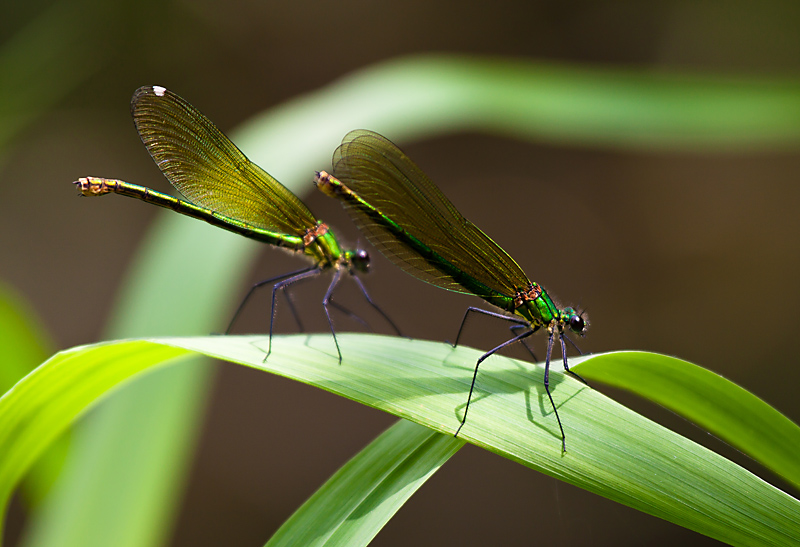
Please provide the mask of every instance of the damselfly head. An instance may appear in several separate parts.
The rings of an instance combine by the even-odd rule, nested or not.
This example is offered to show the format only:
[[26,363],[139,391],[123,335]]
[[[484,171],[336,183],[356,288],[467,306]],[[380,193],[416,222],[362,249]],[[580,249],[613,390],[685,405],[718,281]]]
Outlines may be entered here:
[[352,269],[362,273],[366,273],[369,271],[370,259],[368,252],[362,249],[357,249],[349,253],[349,259]]
[[562,319],[573,333],[583,336],[588,328],[588,321],[584,318],[583,313],[578,313],[574,308],[568,307],[561,311]]

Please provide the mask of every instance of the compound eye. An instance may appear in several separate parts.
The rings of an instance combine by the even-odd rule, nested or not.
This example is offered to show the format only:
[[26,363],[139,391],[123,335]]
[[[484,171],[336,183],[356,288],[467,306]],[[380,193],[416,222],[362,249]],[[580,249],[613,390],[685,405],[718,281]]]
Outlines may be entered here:
[[573,315],[569,320],[569,326],[572,331],[579,334],[583,333],[585,329],[586,325],[584,320],[581,316],[577,315]]
[[370,260],[368,252],[366,250],[358,249],[353,254],[351,260],[353,267],[358,271],[364,273],[368,272],[369,268],[369,264]]

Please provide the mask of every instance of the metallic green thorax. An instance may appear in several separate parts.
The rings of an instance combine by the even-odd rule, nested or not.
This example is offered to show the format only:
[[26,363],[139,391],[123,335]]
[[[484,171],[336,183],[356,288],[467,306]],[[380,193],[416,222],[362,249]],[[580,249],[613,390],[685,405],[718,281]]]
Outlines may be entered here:
[[343,252],[336,238],[332,232],[328,230],[327,225],[319,222],[316,227],[308,232],[304,239],[306,243],[304,253],[314,259],[323,269],[339,263],[348,259],[349,253]]
[[517,288],[513,295],[505,294],[491,288],[452,263],[410,233],[376,207],[366,201],[335,177],[323,171],[317,174],[315,181],[318,188],[329,196],[339,199],[347,205],[349,210],[358,212],[358,216],[363,217],[375,226],[380,226],[398,241],[422,258],[429,267],[446,275],[468,292],[479,296],[494,306],[519,316],[528,321],[533,329],[552,325],[561,328],[568,322],[571,316],[576,314],[572,307],[560,311],[540,285],[530,282],[525,286]]
[[[521,304],[510,311],[524,318],[534,324],[547,325],[560,316],[560,312],[546,292],[537,283],[532,283],[531,289],[528,292],[528,296],[523,297]],[[538,293],[538,295],[530,299],[530,295]]]

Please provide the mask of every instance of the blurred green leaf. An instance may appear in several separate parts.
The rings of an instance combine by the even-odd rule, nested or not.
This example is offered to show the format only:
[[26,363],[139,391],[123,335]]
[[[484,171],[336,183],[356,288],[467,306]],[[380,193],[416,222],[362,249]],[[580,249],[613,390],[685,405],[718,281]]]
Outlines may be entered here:
[[305,503],[292,515],[267,543],[269,547],[303,545],[348,546],[367,545],[395,513],[422,484],[464,445],[464,441],[442,434],[408,421],[401,420],[385,432],[341,468]]
[[636,150],[669,149],[722,151],[797,148],[800,144],[800,78],[725,76],[694,73],[658,72],[651,69],[588,68],[574,65],[440,55],[399,58],[354,73],[317,92],[305,95],[250,121],[240,134],[265,154],[251,157],[267,167],[291,150],[295,143],[304,142],[304,155],[316,160],[320,151],[325,151],[326,162],[347,131],[360,128],[375,130],[395,141],[464,130],[490,132],[543,142],[624,148]]
[[[0,149],[7,145],[16,135],[70,92],[83,83],[110,60],[118,34],[110,31],[112,19],[121,19],[125,12],[112,4],[93,0],[59,0],[48,6],[0,47]],[[105,30],[102,48],[92,36],[101,28]]]
[[76,351],[62,352],[19,382],[0,399],[1,414],[0,423],[0,444],[4,449],[1,454],[0,473],[0,503],[5,510],[13,488],[32,463],[69,425],[88,405],[95,402],[123,380],[161,360],[188,353],[179,349],[149,345],[149,349],[134,355],[130,352],[126,344],[106,346],[106,351],[97,353]]
[[[174,521],[195,442],[213,369],[206,363],[183,363],[142,378],[124,387],[81,424],[74,436],[75,452],[57,489],[34,519],[24,541],[25,545],[68,546],[141,546],[163,544]],[[218,329],[226,314],[223,310],[236,301],[235,295],[257,247],[253,242],[178,215],[163,215],[150,233],[124,284],[125,291],[109,330],[112,337],[152,335],[165,332],[208,333]],[[212,249],[216,260],[208,261],[207,249]]]
[[53,344],[46,336],[42,327],[27,304],[7,285],[0,281],[0,393],[5,392],[23,377],[31,371],[52,353]]
[[[31,309],[10,287],[0,281],[0,393],[4,393],[42,362],[52,353],[53,344]],[[52,445],[44,455],[36,461],[23,483],[22,490],[26,501],[32,505],[38,505],[49,491],[61,470],[69,447],[69,438],[65,435]]]
[[[568,452],[562,454],[558,430],[542,387],[543,368],[509,358],[487,360],[482,366],[476,398],[460,438],[572,484],[734,545],[795,545],[800,539],[800,502],[724,458],[640,416],[560,372],[551,372],[551,384],[566,432]],[[143,340],[83,346],[57,355],[0,400],[0,444],[10,448],[0,459],[0,494],[4,503],[29,458],[98,396],[131,375],[186,353],[190,349],[305,382],[421,424],[444,434],[452,434],[458,425],[475,362],[482,352],[469,348],[452,348],[447,344],[383,336],[343,334],[338,337],[345,360],[340,366],[329,335],[296,335],[276,338],[270,358],[263,364],[265,336],[241,336],[157,339],[158,345]],[[611,362],[616,354],[595,357]],[[381,488],[388,497],[393,491],[385,485]]]

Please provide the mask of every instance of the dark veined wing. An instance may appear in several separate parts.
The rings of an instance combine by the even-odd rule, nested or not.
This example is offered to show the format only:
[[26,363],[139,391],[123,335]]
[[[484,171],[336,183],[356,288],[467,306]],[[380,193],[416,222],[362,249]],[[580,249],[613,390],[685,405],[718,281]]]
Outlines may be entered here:
[[437,286],[457,292],[489,296],[487,289],[510,297],[517,289],[529,286],[528,278],[512,258],[477,227],[461,215],[450,201],[400,149],[385,137],[369,130],[356,130],[346,135],[333,157],[334,176],[371,205],[445,260],[472,279],[465,285],[463,276],[459,279],[445,268],[437,267],[436,261],[426,257],[411,245],[398,239],[386,226],[369,218],[363,211],[354,206],[348,207],[348,211],[373,244],[394,263],[409,273]]
[[158,167],[174,187],[191,202],[237,220],[265,229],[303,237],[306,230],[316,225],[316,218],[298,198],[274,178],[247,158],[211,121],[189,103],[176,94],[160,86],[143,86],[136,91],[131,101],[131,110],[138,133]]

